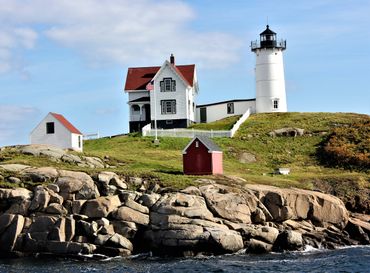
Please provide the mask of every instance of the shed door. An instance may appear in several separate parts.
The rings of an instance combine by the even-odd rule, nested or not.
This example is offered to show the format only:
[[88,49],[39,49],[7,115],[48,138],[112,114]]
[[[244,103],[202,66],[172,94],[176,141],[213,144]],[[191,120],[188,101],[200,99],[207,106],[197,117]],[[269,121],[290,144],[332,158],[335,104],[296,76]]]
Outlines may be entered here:
[[206,123],[207,121],[207,109],[206,107],[202,107],[201,109],[200,107],[200,122],[202,123]]

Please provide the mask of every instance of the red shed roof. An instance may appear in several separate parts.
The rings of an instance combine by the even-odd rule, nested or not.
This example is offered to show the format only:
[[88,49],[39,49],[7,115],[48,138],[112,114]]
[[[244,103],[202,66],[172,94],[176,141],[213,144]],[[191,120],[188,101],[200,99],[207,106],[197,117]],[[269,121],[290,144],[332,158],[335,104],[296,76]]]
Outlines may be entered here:
[[186,154],[187,151],[191,144],[196,140],[198,140],[203,143],[203,145],[207,148],[209,152],[222,152],[221,148],[210,139],[208,137],[202,136],[195,136],[188,144],[183,150],[182,154]]
[[[135,90],[145,90],[146,86],[154,77],[161,67],[159,65],[154,67],[138,67],[128,68],[128,74],[127,72],[126,82],[124,90],[126,91]],[[187,83],[191,86],[193,86],[195,70],[195,65],[193,64],[191,65],[173,65],[173,67],[179,75]]]
[[58,120],[64,127],[68,129],[71,133],[78,134],[82,135],[82,133],[67,120],[63,115],[55,113],[49,113]]

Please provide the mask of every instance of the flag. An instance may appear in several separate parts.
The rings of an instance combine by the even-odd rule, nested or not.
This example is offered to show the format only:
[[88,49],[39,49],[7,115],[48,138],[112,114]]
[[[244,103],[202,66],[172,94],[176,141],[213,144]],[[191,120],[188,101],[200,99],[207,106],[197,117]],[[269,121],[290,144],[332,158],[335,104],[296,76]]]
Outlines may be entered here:
[[154,82],[152,79],[146,86],[146,90],[149,91],[154,90]]

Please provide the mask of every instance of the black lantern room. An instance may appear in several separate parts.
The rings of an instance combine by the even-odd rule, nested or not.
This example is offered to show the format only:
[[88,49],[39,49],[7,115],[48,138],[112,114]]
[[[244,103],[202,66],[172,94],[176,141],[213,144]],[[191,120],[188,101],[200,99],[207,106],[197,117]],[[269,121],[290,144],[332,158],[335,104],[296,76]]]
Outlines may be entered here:
[[267,25],[265,30],[261,33],[260,34],[260,41],[252,41],[251,44],[251,48],[253,52],[257,49],[266,48],[280,48],[285,51],[286,46],[286,42],[285,40],[277,41],[276,34],[276,33],[269,28],[269,25]]

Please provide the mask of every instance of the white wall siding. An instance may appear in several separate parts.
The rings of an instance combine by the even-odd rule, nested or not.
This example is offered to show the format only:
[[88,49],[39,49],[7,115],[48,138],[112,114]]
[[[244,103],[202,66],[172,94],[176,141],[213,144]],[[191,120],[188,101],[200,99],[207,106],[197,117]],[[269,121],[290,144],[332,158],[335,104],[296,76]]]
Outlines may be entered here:
[[[243,115],[249,108],[251,109],[251,113],[255,113],[256,106],[256,102],[253,100],[249,100],[251,101],[230,101],[212,105],[207,106],[203,106],[206,108],[207,114],[207,119],[206,121],[207,123],[215,121],[232,116],[239,115]],[[234,113],[232,114],[228,114],[227,111],[227,104],[230,103],[234,103]],[[196,108],[196,122],[199,123],[200,121],[200,108],[204,108],[200,106]]]
[[[162,71],[156,77],[155,84],[155,91],[150,93],[151,109],[151,119],[154,120],[155,118],[154,93],[156,91],[156,119],[159,120],[182,119],[188,119],[187,110],[186,108],[187,106],[186,86],[183,82],[171,68],[167,64]],[[161,114],[161,100],[176,100],[176,114]],[[160,92],[160,82],[165,78],[171,78],[176,81],[176,92]]]
[[74,150],[82,152],[83,148],[83,139],[82,135],[78,135],[78,134],[71,133],[71,148]]
[[[284,73],[283,58],[282,49],[278,48],[266,49],[264,48],[256,50],[256,109],[257,113],[270,112],[286,112],[287,108]],[[274,109],[273,102],[276,98],[278,101],[278,109]]]
[[[71,149],[77,148],[75,149],[82,152],[82,145],[79,150],[77,141],[78,139],[77,134],[73,134],[66,128],[53,116],[49,113],[36,127],[30,134],[30,140],[31,144],[46,144],[56,146],[65,149]],[[46,134],[46,123],[54,121],[54,134]],[[82,139],[82,134],[81,137]]]
[[131,102],[129,101],[135,100],[142,97],[149,97],[149,91],[131,91],[129,92],[128,93],[128,102]]

